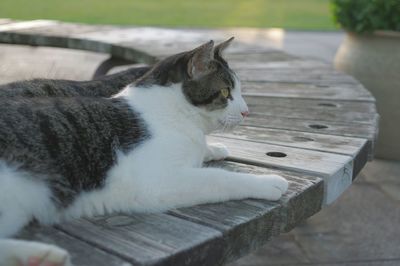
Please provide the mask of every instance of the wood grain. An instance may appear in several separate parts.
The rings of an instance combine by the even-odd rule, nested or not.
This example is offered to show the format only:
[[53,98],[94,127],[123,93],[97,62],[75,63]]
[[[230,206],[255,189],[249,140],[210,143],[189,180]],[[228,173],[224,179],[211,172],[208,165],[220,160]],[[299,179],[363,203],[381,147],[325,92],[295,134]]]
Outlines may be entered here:
[[18,236],[18,238],[28,240],[36,241],[56,245],[65,249],[70,253],[74,265],[85,266],[91,266],[95,265],[102,266],[129,266],[131,264],[124,260],[87,243],[86,241],[82,241],[52,227],[45,227],[47,226],[40,227],[36,225],[31,225],[21,232]]
[[329,101],[330,100],[336,101],[336,100],[352,102],[375,102],[375,100],[369,92],[359,84],[309,84],[290,82],[262,82],[242,81],[242,87],[244,96],[263,97],[290,98],[312,99]]
[[345,123],[346,122],[354,124],[358,123],[371,124],[375,124],[379,118],[379,116],[376,112],[375,105],[374,103],[354,103],[354,105],[340,103],[339,101],[333,102],[326,102],[315,100],[293,99],[273,99],[265,97],[245,97],[252,115],[281,117],[286,118],[291,118],[315,120],[341,122]]
[[274,129],[252,127],[246,126],[241,126],[234,131],[229,133],[215,134],[214,135],[228,138],[246,140],[254,142],[263,143],[296,148],[347,155],[352,157],[354,162],[353,177],[354,179],[368,160],[369,145],[368,140],[360,138],[354,138],[330,135],[293,131]]

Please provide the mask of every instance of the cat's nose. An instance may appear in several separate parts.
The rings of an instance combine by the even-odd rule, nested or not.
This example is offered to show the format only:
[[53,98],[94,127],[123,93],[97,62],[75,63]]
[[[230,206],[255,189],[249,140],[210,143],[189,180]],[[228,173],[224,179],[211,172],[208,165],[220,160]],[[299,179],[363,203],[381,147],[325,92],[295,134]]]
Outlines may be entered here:
[[249,115],[249,111],[243,111],[245,112],[241,112],[241,114],[243,117],[247,117]]

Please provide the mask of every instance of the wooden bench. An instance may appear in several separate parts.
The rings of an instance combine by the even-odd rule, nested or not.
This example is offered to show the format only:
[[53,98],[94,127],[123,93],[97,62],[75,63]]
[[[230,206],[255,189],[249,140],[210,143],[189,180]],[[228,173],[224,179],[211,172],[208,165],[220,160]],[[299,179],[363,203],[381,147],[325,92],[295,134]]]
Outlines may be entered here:
[[[20,238],[37,240],[56,244],[70,251],[76,265],[160,265],[219,265],[236,259],[256,249],[273,237],[289,231],[298,224],[319,211],[323,205],[330,204],[351,184],[368,160],[373,158],[373,148],[377,136],[379,116],[376,111],[374,98],[358,81],[334,70],[331,66],[318,61],[302,59],[283,52],[249,44],[241,43],[239,38],[225,56],[241,78],[244,96],[252,113],[237,130],[228,134],[215,134],[209,138],[227,145],[232,155],[225,161],[212,164],[235,170],[262,174],[277,173],[288,179],[290,183],[289,190],[279,202],[251,199],[177,209],[157,214],[118,214],[78,220],[52,227],[30,227],[21,234]],[[0,20],[0,43],[59,47],[107,53],[113,59],[150,64],[165,56],[191,48],[210,39],[221,41],[232,34],[222,30],[188,30],[84,25],[51,21],[31,21],[19,22],[8,20]]]

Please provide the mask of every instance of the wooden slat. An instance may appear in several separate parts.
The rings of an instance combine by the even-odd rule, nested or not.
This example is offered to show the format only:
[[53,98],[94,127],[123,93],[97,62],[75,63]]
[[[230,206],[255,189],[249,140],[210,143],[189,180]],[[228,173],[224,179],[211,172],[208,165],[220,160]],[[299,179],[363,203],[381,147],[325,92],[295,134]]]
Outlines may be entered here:
[[[59,228],[69,234],[82,239],[110,253],[121,257],[136,265],[158,265],[162,263],[172,265],[184,265],[184,262],[188,260],[195,265],[200,264],[206,265],[212,262],[212,257],[214,253],[220,253],[221,247],[219,241],[211,241],[220,237],[221,233],[216,230],[171,216],[164,214],[146,214],[126,215],[123,214],[115,216],[105,216],[87,220],[78,220],[60,225]],[[198,255],[196,257],[192,256],[192,252]],[[203,244],[209,240],[208,246]]]
[[283,98],[253,97],[244,96],[246,101],[252,114],[278,117],[282,117],[304,119],[325,121],[329,121],[358,123],[375,124],[379,117],[376,112],[375,103],[355,102],[341,102],[337,101],[326,102],[318,100],[295,99],[293,98],[287,99]]
[[353,179],[355,178],[366,163],[368,159],[369,148],[368,140],[359,138],[352,138],[346,137],[294,131],[272,129],[244,126],[240,126],[231,133],[215,134],[216,136],[220,136],[228,138],[238,139],[264,143],[290,147],[333,153],[351,156],[354,162],[353,169]]
[[233,52],[232,50],[228,49],[224,55],[225,59],[226,58],[230,64],[232,61],[235,65],[235,63],[245,62],[243,63],[250,62],[254,63],[261,62],[263,63],[268,62],[279,62],[292,61],[299,60],[299,57],[285,53],[285,52],[277,50],[278,51],[266,51],[258,52],[246,51],[241,53],[239,52]]
[[242,84],[242,88],[244,95],[256,97],[270,97],[293,98],[310,99],[350,101],[353,102],[359,101],[366,102],[375,102],[375,100],[369,92],[359,84],[308,84],[281,82],[260,82],[244,81]]
[[280,145],[284,146],[295,147],[312,150],[334,153],[352,156],[355,156],[368,140],[360,138],[355,138],[321,134],[304,132],[283,130],[277,129],[261,128],[250,126],[238,126],[233,132],[216,134],[217,135],[231,138],[235,138]]
[[247,96],[245,93],[244,97],[248,105],[253,107],[251,111],[262,112],[266,111],[270,106],[275,107],[298,108],[298,107],[310,110],[311,113],[316,112],[324,111],[343,112],[350,112],[365,113],[372,116],[376,115],[376,107],[374,102],[351,101],[335,100],[326,101],[322,99],[314,99],[290,98],[279,98],[264,96]]
[[290,230],[296,224],[319,211],[321,207],[323,192],[322,179],[302,174],[287,172],[230,162],[213,162],[211,166],[223,167],[235,171],[249,172],[256,174],[279,174],[288,179],[290,183],[289,190],[279,202],[273,202],[262,200],[229,201],[224,203],[208,204],[174,210],[164,214],[150,214],[120,215],[100,217],[89,220],[80,220],[60,225],[60,229],[69,234],[82,239],[110,253],[123,258],[136,265],[221,265],[263,245],[267,240],[281,232]]
[[297,69],[240,69],[236,71],[236,72],[243,81],[261,82],[283,82],[303,84],[313,84],[328,85],[332,84],[336,85],[343,84],[360,84],[352,77],[332,70],[326,69],[309,69],[305,70]]
[[222,137],[211,136],[206,139],[211,142],[219,142],[225,144],[228,148],[230,152],[228,159],[239,162],[256,165],[273,167],[301,172],[323,177],[325,190],[324,203],[329,204],[339,196],[351,185],[353,178],[353,158],[349,156],[314,151],[294,148],[263,143],[259,143],[234,139],[230,139]]
[[126,261],[118,257],[108,253],[94,246],[70,236],[52,227],[44,227],[30,226],[23,230],[18,236],[18,238],[28,240],[36,241],[56,245],[65,249],[70,253],[74,265],[85,266],[129,266],[130,264]]
[[[284,70],[293,69],[299,69],[303,70],[316,69],[323,69],[328,70],[335,71],[332,66],[324,62],[316,60],[309,59],[305,59],[291,58],[293,60],[285,60],[281,61],[275,60],[268,60],[269,58],[265,56],[263,60],[255,58],[248,59],[246,55],[242,55],[242,58],[237,58],[234,60],[229,60],[229,65],[232,69],[237,70],[267,70],[265,71],[271,70],[286,69]],[[268,55],[271,53],[264,53]],[[229,54],[227,57],[229,58]]]
[[357,123],[357,124],[328,121],[308,119],[284,118],[253,114],[246,118],[242,124],[248,126],[253,126],[263,128],[279,129],[295,131],[308,132],[340,136],[354,137],[368,139],[371,143],[372,147],[377,137],[376,125],[371,124]]

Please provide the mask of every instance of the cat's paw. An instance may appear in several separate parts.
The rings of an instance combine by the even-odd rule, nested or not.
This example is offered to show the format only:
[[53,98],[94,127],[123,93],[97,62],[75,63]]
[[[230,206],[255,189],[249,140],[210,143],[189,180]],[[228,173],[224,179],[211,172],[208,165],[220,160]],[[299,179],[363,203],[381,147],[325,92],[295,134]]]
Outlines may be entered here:
[[69,253],[65,250],[56,246],[37,242],[18,240],[7,240],[2,243],[0,241],[0,247],[4,246],[3,252],[0,252],[0,256],[1,260],[7,262],[7,265],[40,266],[44,265],[53,266],[72,266]]
[[207,154],[205,157],[205,161],[220,160],[222,160],[229,156],[229,152],[227,148],[224,144],[220,143],[215,143],[207,145],[207,150],[208,148]]
[[278,175],[272,174],[268,175],[265,175],[257,176],[257,178],[259,182],[259,187],[257,187],[257,197],[269,200],[279,200],[283,194],[287,191],[288,187],[288,181],[284,178]]

